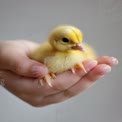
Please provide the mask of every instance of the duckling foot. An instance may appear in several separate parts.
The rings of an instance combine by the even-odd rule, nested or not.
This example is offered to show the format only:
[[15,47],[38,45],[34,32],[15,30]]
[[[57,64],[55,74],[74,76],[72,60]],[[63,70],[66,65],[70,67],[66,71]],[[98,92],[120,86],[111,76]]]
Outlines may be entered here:
[[52,73],[50,73],[51,78],[55,79],[56,78],[56,74]]
[[71,71],[74,75],[76,72],[76,70],[74,67],[72,69],[71,67]]
[[77,63],[71,70],[74,75],[76,71],[76,69],[80,69],[84,71],[86,74],[87,72],[85,68],[82,63]]
[[52,87],[51,78],[50,74],[47,74],[44,78],[45,82],[51,87]]
[[85,68],[82,63],[79,63],[75,65],[76,70],[77,69],[80,69],[84,71],[86,74],[87,72]]
[[40,83],[43,87],[44,86],[44,82],[46,82],[51,88],[52,86],[51,79],[55,79],[56,77],[57,76],[53,73],[51,73],[47,74],[43,79],[40,79]]

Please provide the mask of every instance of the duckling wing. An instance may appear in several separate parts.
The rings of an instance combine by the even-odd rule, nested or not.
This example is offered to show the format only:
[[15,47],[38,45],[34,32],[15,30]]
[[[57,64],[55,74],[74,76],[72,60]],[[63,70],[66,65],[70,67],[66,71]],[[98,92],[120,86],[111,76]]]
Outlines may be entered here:
[[38,61],[42,63],[44,63],[45,56],[46,57],[47,57],[51,55],[52,55],[53,49],[49,43],[47,42],[40,45],[40,46],[31,53],[30,58],[34,60]]

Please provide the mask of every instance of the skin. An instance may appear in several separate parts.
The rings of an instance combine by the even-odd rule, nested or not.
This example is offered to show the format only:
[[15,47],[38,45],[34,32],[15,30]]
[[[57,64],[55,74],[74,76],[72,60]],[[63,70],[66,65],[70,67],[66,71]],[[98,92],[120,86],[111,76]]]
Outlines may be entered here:
[[38,44],[30,41],[23,40],[11,41],[6,41],[0,42],[0,58],[1,56],[0,63],[0,80],[1,84],[4,78],[4,87],[13,94],[20,98],[20,99],[33,106],[38,107],[46,106],[51,104],[55,104],[56,103],[61,102],[75,96],[84,91],[96,83],[97,80],[101,78],[109,72],[111,71],[112,66],[114,66],[118,64],[118,60],[116,58],[107,56],[102,56],[95,60],[87,60],[83,62],[84,66],[87,71],[87,74],[80,70],[77,70],[75,74],[73,74],[70,70],[62,73],[58,75],[55,79],[52,79],[52,86],[54,87],[51,87],[45,83],[43,87],[39,82],[38,76],[40,78],[44,76],[48,73],[48,70],[46,66],[29,58],[29,53],[38,46]]

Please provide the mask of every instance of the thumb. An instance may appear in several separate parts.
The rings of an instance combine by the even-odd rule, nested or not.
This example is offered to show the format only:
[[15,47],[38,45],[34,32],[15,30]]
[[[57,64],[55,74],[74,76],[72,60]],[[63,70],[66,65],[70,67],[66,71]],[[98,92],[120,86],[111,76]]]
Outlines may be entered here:
[[24,58],[22,61],[18,61],[16,64],[14,69],[13,70],[14,72],[18,74],[23,76],[36,77],[41,77],[45,76],[48,72],[48,71],[47,67],[43,64],[36,61],[32,60],[28,58]]
[[7,66],[2,68],[8,70],[12,71],[17,74],[22,76],[35,77],[41,77],[45,76],[48,72],[48,71],[47,67],[43,64],[34,60],[27,58],[29,57],[23,56],[24,57],[20,56],[22,57],[15,60],[9,60],[9,64],[7,61]]
[[20,75],[32,77],[41,77],[45,76],[48,72],[48,71],[47,67],[43,64],[33,60],[29,59],[25,59],[21,62],[17,62],[19,63],[15,66],[15,72]]

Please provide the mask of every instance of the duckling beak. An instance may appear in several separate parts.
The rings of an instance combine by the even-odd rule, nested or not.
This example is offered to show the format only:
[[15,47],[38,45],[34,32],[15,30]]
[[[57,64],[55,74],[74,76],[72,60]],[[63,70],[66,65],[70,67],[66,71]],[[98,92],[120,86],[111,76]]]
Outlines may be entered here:
[[85,52],[85,48],[80,44],[77,44],[71,47],[71,48],[75,50],[79,50]]

